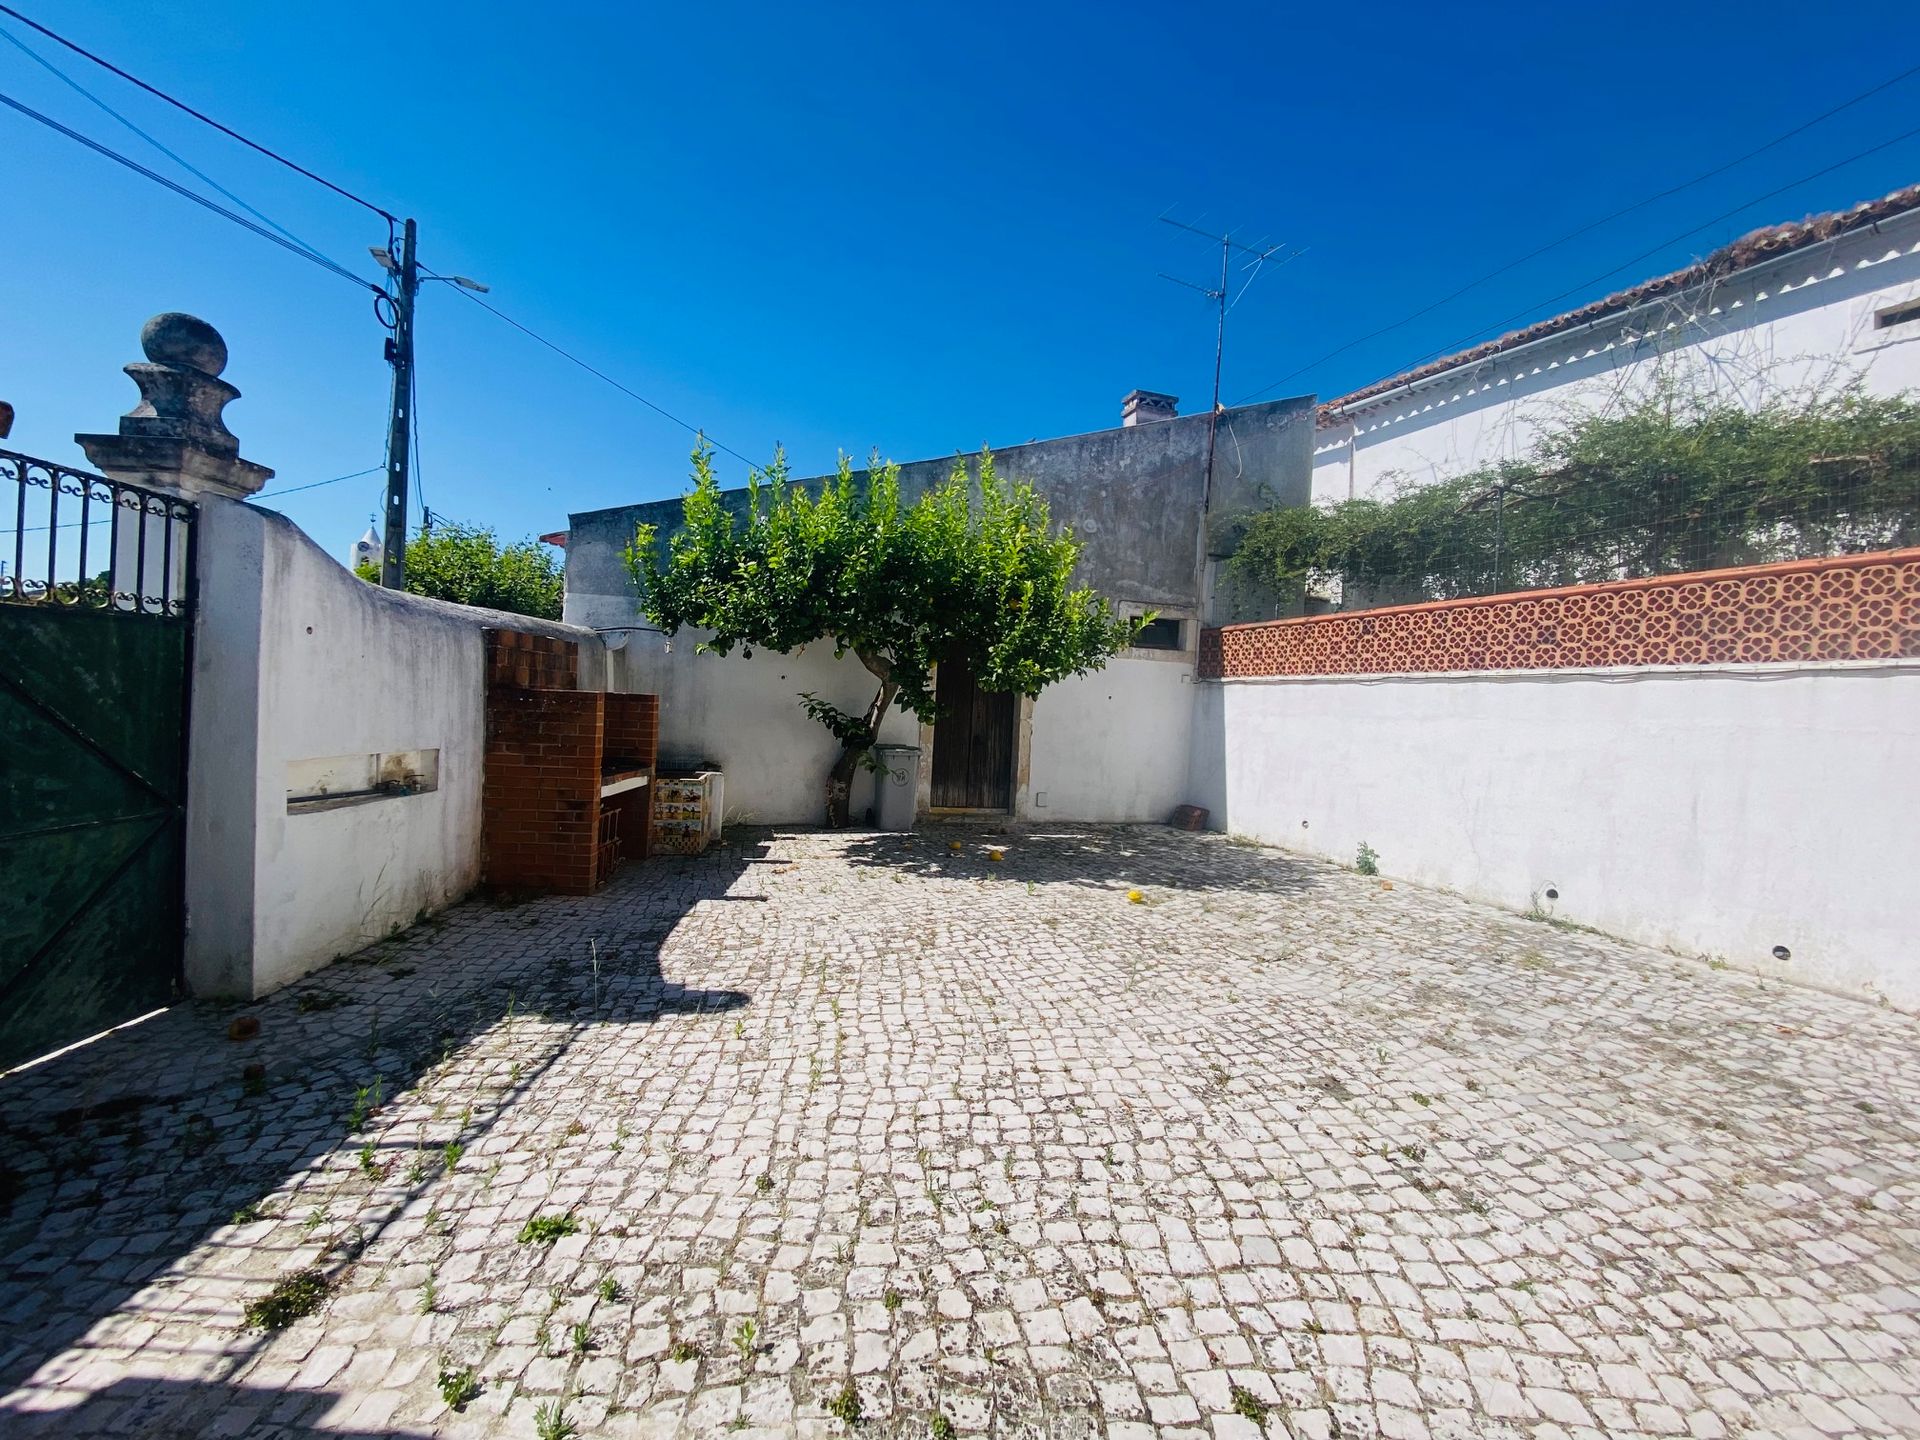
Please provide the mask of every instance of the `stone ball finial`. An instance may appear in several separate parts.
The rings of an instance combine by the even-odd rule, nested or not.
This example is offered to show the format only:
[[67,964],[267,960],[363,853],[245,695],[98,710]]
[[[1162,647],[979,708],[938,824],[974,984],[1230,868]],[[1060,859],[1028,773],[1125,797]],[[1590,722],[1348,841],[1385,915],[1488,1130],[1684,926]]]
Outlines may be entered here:
[[144,325],[141,334],[142,348],[149,361],[158,365],[181,366],[214,377],[220,376],[227,363],[228,351],[224,339],[212,325],[197,317],[180,312],[165,312],[152,317]]

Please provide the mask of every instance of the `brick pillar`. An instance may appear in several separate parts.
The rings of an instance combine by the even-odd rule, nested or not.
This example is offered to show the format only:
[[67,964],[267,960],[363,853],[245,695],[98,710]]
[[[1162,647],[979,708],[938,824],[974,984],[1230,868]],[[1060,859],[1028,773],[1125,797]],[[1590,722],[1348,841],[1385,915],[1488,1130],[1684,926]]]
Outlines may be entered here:
[[606,695],[574,690],[521,690],[497,685],[489,691],[483,803],[486,883],[498,888],[590,893],[600,880],[596,867]]

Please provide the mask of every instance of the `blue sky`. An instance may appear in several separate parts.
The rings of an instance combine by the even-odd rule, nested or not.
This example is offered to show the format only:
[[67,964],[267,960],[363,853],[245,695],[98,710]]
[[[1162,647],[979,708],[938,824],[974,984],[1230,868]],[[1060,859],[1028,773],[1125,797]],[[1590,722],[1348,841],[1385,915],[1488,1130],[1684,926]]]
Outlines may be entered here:
[[[1920,124],[1920,75],[1901,82],[1754,159],[1548,252],[1422,318],[1314,366],[1308,362],[1579,226],[1730,160],[1914,64],[1920,21],[1911,5],[1863,0],[1837,25],[1744,5],[1459,7],[636,5],[147,5],[118,0],[26,0],[23,11],[347,187],[420,221],[425,262],[487,281],[500,307],[747,456],[783,442],[800,474],[830,468],[838,448],[910,459],[1117,424],[1121,395],[1137,385],[1206,406],[1214,330],[1206,301],[1156,272],[1206,279],[1217,262],[1207,243],[1155,223],[1161,211],[1306,249],[1296,262],[1264,274],[1232,315],[1223,389],[1229,403],[1308,366],[1269,393],[1341,393],[1515,317],[1550,313],[1697,256],[1754,226],[1853,203],[1920,179],[1920,137],[1793,184]],[[381,463],[388,380],[367,295],[7,111],[1,114],[0,395],[19,409],[11,447],[75,461],[74,431],[108,428],[134,397],[123,375],[144,317],[163,308],[200,313],[227,335],[243,453],[279,471],[269,489],[299,486]],[[422,489],[435,512],[519,535],[561,527],[567,512],[672,495],[684,488],[688,433],[528,341],[445,287],[428,289],[419,322]],[[368,276],[382,223],[1,19],[97,94],[283,225]],[[10,46],[0,43],[0,89],[162,170],[171,164]],[[338,555],[377,508],[377,475],[289,495],[279,505]]]

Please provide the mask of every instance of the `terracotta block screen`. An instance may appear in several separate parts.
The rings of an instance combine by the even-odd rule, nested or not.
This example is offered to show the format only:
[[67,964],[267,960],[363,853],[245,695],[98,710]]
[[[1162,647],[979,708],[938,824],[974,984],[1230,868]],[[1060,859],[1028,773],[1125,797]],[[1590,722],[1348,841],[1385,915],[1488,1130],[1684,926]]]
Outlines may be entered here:
[[1201,637],[1199,668],[1202,678],[1421,673],[1920,657],[1920,548],[1442,602],[1209,629]]
[[527,689],[577,690],[579,653],[577,642],[551,636],[510,630],[487,630],[485,634],[487,655],[487,685],[489,689],[503,685]]
[[489,691],[483,800],[486,883],[499,888],[589,893],[596,887],[600,821],[601,758],[607,697],[601,693],[564,690],[517,690],[502,686]]

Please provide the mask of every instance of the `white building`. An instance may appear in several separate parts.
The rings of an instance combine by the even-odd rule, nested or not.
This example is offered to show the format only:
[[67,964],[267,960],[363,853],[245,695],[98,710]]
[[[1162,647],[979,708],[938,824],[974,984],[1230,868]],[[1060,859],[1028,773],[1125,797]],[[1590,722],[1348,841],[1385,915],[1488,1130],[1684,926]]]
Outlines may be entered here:
[[1312,499],[1323,505],[1440,481],[1493,462],[1523,457],[1544,428],[1571,415],[1599,412],[1629,402],[1657,380],[1670,379],[1753,406],[1772,398],[1827,391],[1855,381],[1875,395],[1920,389],[1920,184],[1853,208],[1757,230],[1694,265],[1638,284],[1598,301],[1322,403],[1317,420]]

